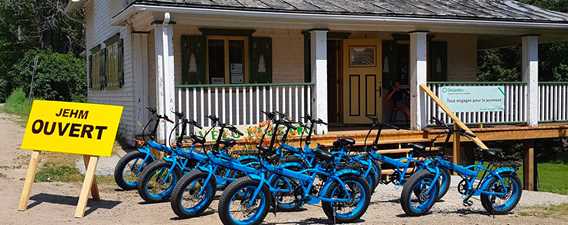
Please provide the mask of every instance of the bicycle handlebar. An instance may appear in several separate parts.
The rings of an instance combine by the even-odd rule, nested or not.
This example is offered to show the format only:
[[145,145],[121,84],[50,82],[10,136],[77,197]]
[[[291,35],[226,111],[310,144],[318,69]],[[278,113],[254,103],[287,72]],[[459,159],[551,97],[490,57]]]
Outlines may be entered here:
[[300,118],[303,118],[308,121],[312,123],[326,125],[328,125],[328,123],[327,123],[321,119],[315,119],[310,116],[312,115],[307,114],[303,117]]
[[146,106],[145,108],[150,112],[153,114],[156,114],[157,112],[157,110],[156,109],[152,107]]
[[379,122],[378,118],[374,117],[367,116],[367,118],[373,121],[373,127],[379,126],[386,127],[393,129],[400,130],[400,128],[394,125],[387,123],[383,122]]

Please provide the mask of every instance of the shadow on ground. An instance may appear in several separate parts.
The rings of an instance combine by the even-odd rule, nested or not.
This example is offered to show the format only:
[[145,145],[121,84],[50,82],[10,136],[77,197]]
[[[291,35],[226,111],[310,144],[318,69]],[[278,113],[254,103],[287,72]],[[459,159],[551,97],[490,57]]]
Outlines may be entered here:
[[[329,220],[328,219],[316,218],[309,218],[304,220],[292,222],[285,222],[279,223],[281,222],[271,223],[266,223],[266,225],[285,225],[289,224],[302,225],[323,224],[336,224]],[[351,223],[361,223],[365,221],[361,219],[360,219]],[[349,223],[342,223],[345,224],[351,224]]]
[[[42,193],[34,195],[29,199],[33,201],[28,207],[28,209],[32,208],[43,203],[59,204],[64,205],[69,205],[76,206],[78,202],[78,197],[67,196],[57,195],[51,194]],[[95,200],[89,199],[87,206],[88,209],[85,211],[85,215],[87,215],[94,211],[98,209],[111,209],[115,207],[121,203],[120,201],[106,200]]]

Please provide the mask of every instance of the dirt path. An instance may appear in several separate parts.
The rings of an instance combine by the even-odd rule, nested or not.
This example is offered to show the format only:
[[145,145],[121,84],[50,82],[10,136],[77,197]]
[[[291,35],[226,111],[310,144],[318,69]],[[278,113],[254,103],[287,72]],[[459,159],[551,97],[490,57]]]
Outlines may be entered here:
[[[183,220],[178,220],[170,208],[169,203],[151,204],[143,204],[136,191],[132,192],[116,191],[114,185],[102,187],[101,194],[103,201],[89,202],[87,217],[80,219],[73,218],[74,208],[80,188],[79,184],[51,183],[42,183],[34,184],[28,210],[24,212],[17,212],[16,208],[22,185],[29,152],[17,150],[22,138],[23,128],[10,116],[0,112],[0,137],[2,141],[0,145],[0,224],[151,224],[194,224],[211,225],[220,223],[216,212],[216,200],[204,216],[198,218]],[[568,220],[557,218],[549,218],[518,215],[518,211],[524,207],[552,203],[568,203],[568,196],[545,193],[525,192],[519,207],[514,214],[494,217],[485,215],[478,200],[472,208],[465,208],[459,204],[459,197],[454,188],[447,196],[445,201],[435,205],[432,214],[417,218],[405,218],[397,200],[400,194],[400,189],[396,189],[391,186],[380,186],[374,196],[368,211],[359,224],[567,224]],[[320,224],[326,222],[324,215],[319,207],[309,206],[307,210],[291,213],[270,214],[265,221],[269,224]]]

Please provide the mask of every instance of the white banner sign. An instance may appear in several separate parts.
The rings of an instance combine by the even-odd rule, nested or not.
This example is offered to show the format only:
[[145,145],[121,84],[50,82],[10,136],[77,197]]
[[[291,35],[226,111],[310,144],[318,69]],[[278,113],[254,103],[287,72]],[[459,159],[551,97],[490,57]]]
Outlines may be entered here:
[[500,112],[504,111],[505,97],[504,86],[444,86],[440,88],[440,99],[445,102],[452,111],[457,112]]

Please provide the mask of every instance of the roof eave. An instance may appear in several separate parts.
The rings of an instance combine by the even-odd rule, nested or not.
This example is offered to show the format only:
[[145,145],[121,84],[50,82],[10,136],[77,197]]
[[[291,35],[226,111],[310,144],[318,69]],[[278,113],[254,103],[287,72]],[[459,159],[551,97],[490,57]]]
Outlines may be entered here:
[[195,7],[165,6],[151,5],[134,3],[112,18],[112,25],[120,25],[131,16],[139,12],[157,12],[186,13],[203,16],[221,16],[250,18],[263,19],[282,19],[311,21],[315,23],[322,22],[332,23],[335,22],[351,22],[362,23],[387,22],[404,24],[427,25],[434,25],[461,26],[468,27],[473,26],[497,28],[536,29],[552,29],[556,30],[563,29],[568,33],[568,23],[559,22],[519,21],[476,19],[464,19],[432,18],[403,16],[389,16],[359,15],[329,14],[282,12],[226,9]]

